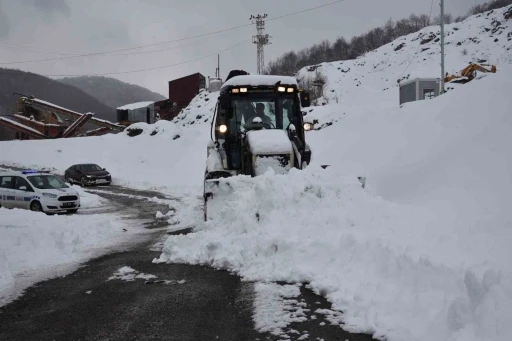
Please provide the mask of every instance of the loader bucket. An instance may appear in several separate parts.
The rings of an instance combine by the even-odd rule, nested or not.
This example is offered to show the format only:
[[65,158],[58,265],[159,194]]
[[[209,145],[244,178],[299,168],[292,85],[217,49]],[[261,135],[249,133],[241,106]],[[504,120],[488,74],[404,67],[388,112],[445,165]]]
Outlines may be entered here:
[[224,202],[223,198],[231,195],[233,190],[231,186],[228,181],[223,181],[219,179],[207,179],[204,183],[204,220],[206,221],[212,219],[212,213],[220,211]]

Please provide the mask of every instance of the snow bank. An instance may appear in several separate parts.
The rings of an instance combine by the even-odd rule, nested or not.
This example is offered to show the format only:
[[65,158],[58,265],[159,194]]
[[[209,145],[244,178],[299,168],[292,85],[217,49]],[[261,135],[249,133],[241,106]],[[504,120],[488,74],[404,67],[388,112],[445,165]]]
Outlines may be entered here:
[[316,292],[326,296],[334,304],[334,308],[344,311],[344,328],[354,332],[372,332],[379,337],[386,337],[390,340],[483,340],[503,340],[504,336],[512,336],[512,276],[509,246],[512,241],[512,231],[501,226],[472,226],[464,230],[451,228],[449,220],[439,225],[437,212],[419,207],[393,204],[365,193],[356,179],[344,177],[331,170],[313,166],[304,171],[291,170],[290,175],[275,175],[269,172],[255,179],[240,177],[221,181],[228,182],[234,194],[224,197],[225,205],[215,215],[214,222],[208,222],[202,231],[184,236],[170,236],[164,246],[162,255],[155,262],[182,262],[208,265],[233,271],[249,281],[270,281],[309,282]]
[[96,215],[50,216],[25,210],[0,208],[0,306],[5,304],[20,294],[23,290],[39,280],[50,277],[64,269],[89,259],[95,255],[105,252],[107,247],[126,241],[128,236],[122,230],[126,225],[117,220],[115,216]]
[[[512,197],[512,124],[510,95],[512,67],[503,65],[500,72],[469,83],[433,100],[411,103],[395,109],[374,108],[344,117],[341,123],[307,134],[313,150],[313,164],[304,171],[293,170],[286,176],[267,173],[257,178],[238,177],[221,181],[222,186],[232,191],[202,231],[184,236],[169,236],[158,262],[181,262],[210,265],[236,272],[246,280],[265,281],[309,282],[316,292],[326,296],[343,315],[344,329],[360,332],[374,332],[375,336],[395,340],[507,340],[512,338],[512,213],[509,208]],[[362,190],[357,175],[367,176],[367,190]],[[325,171],[318,164],[331,164]]]

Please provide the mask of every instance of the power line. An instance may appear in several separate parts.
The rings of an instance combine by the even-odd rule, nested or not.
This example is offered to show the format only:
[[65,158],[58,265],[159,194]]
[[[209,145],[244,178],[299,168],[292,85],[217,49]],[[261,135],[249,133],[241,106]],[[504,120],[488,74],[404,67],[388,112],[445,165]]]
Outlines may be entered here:
[[42,76],[51,77],[68,77],[91,76],[98,76],[113,75],[133,73],[149,71],[157,70],[185,64],[204,59],[226,51],[239,46],[246,43],[250,41],[248,38],[247,40],[231,46],[227,48],[211,53],[205,56],[182,62],[155,67],[143,69],[125,71],[104,73],[84,74],[71,74],[49,75],[41,74]]
[[[252,24],[245,24],[203,34],[192,36],[160,42],[133,47],[92,53],[80,54],[74,54],[62,57],[33,60],[10,62],[0,62],[0,65],[11,65],[18,64],[42,62],[62,60],[83,57],[90,57],[134,50],[176,42],[194,39],[209,36],[242,28],[252,26]],[[303,10],[268,19],[268,21],[276,20],[295,15],[300,14],[329,6],[345,1],[347,0],[337,0],[326,4],[320,5]],[[32,48],[31,46],[18,45],[19,47]],[[36,49],[40,49],[35,47],[34,47]]]
[[43,49],[41,48],[28,46],[24,45],[1,42],[0,41],[0,45],[5,45],[12,48],[17,49],[19,50],[20,48],[36,50],[34,51],[25,51],[28,52],[41,52],[54,54],[61,55],[69,55],[67,56],[75,55],[77,54],[66,53],[47,49]]
[[340,3],[345,1],[347,0],[337,0],[326,4],[320,5],[314,7],[299,11],[283,15],[276,17],[272,17],[274,18],[267,19],[267,21],[271,21],[276,20],[295,15],[300,14],[311,11],[329,6]]

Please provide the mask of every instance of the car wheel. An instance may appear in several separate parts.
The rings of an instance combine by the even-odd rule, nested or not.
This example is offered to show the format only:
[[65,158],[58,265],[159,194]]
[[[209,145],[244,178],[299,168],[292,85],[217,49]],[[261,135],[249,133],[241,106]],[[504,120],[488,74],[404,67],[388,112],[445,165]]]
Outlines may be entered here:
[[86,177],[82,177],[80,182],[82,186],[82,187],[86,187],[87,185],[85,178]]
[[43,210],[41,203],[38,201],[33,201],[30,206],[30,210],[36,212],[42,212]]
[[77,213],[78,209],[69,209],[71,210],[67,210],[67,213],[73,214]]

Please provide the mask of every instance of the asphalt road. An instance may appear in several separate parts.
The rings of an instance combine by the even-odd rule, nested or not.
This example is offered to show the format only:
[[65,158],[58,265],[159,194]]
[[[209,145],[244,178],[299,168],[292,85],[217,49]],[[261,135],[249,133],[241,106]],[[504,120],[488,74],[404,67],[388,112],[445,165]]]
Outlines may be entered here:
[[[225,341],[256,340],[284,340],[271,334],[262,334],[255,331],[252,317],[254,292],[252,283],[243,282],[236,276],[206,267],[176,264],[152,264],[152,260],[161,254],[155,246],[165,235],[164,223],[154,220],[157,209],[165,213],[170,207],[143,199],[155,197],[170,200],[179,200],[155,192],[139,191],[113,186],[90,189],[97,194],[111,200],[111,205],[84,210],[80,214],[99,213],[113,211],[124,211],[127,219],[143,219],[148,221],[143,227],[156,230],[150,240],[135,246],[129,251],[113,253],[91,261],[70,275],[41,282],[27,290],[23,296],[0,309],[0,341],[56,340],[181,340],[221,340]],[[330,309],[330,304],[326,300],[304,288],[299,299],[310,310],[306,314],[308,322],[294,323],[288,327],[299,332],[290,336],[289,340],[295,340],[307,333],[307,340],[373,340],[369,335],[348,334],[338,326],[330,324],[322,314],[316,314],[316,319],[311,318],[317,308]],[[131,281],[114,278],[109,280],[119,268],[129,266],[140,274],[151,274],[157,278],[137,278]],[[189,233],[194,229],[190,228],[175,233]]]

